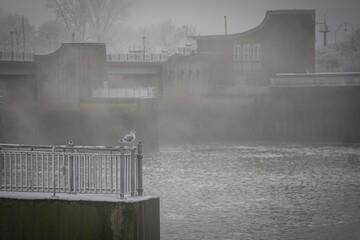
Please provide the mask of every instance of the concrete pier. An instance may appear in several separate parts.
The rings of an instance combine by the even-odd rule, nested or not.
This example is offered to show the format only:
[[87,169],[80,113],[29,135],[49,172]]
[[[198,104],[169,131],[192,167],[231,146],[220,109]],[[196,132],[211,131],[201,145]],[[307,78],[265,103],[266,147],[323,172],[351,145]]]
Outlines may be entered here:
[[59,194],[53,199],[50,194],[40,193],[10,193],[2,192],[0,196],[0,239],[57,239],[61,240],[65,239],[90,240],[94,239],[109,240],[135,239],[144,240],[160,240],[160,228],[159,197],[139,197],[122,200],[115,197],[93,195],[89,196],[79,195]]

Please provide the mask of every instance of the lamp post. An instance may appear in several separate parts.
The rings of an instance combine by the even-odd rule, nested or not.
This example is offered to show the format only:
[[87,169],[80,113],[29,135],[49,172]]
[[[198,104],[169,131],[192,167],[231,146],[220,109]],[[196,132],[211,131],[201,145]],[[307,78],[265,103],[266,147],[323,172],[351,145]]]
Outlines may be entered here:
[[224,23],[225,35],[227,35],[227,16],[224,16]]
[[12,30],[10,31],[11,39],[11,60],[14,60],[14,56],[13,45],[13,39],[14,31]]
[[142,37],[143,43],[143,60],[145,63],[145,36]]
[[22,30],[23,44],[23,60],[25,60],[25,29],[24,16],[22,16]]
[[323,45],[326,46],[327,44],[327,33],[330,32],[329,27],[326,22],[326,14],[324,17],[324,21],[322,22],[317,21],[314,23],[321,26],[321,29],[320,27],[319,32],[323,33]]
[[347,22],[346,22],[342,23],[341,23],[337,29],[335,31],[335,46],[337,43],[337,33],[340,29],[341,31],[341,27],[344,26],[344,32],[345,32],[349,31],[347,30],[347,26],[350,26],[353,34],[354,30],[353,26],[349,23]]

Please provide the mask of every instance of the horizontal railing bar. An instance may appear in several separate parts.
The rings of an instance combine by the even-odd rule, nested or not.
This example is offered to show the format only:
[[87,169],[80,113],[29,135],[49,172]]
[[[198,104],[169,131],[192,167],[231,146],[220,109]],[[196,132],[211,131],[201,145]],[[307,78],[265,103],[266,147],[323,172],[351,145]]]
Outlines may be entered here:
[[[63,152],[59,151],[54,153],[57,156],[76,156],[80,155],[89,156],[114,156],[114,154],[109,153],[105,153],[87,152]],[[48,151],[30,150],[25,150],[7,149],[0,149],[2,151],[8,153],[13,153],[32,154],[46,154],[50,153]],[[130,151],[123,154],[125,156],[131,156],[131,152]]]
[[15,144],[4,144],[0,143],[0,149],[3,148],[28,148],[33,150],[36,149],[46,149],[51,150],[54,148],[57,150],[82,150],[111,151],[120,151],[122,148],[126,150],[131,150],[131,147],[127,146],[117,146],[113,147],[105,146],[78,146],[58,145],[35,145]]

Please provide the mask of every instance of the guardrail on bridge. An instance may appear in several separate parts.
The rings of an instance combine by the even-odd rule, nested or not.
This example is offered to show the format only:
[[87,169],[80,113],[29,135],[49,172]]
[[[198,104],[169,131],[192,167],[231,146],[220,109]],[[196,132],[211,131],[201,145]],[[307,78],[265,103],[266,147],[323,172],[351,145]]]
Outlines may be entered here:
[[129,196],[143,196],[142,175],[142,145],[140,141],[136,147],[123,146],[115,147],[93,146],[73,146],[70,141],[70,145],[60,145],[56,146],[40,145],[0,144],[0,191],[25,192],[49,192],[54,196],[58,193],[81,194],[109,194],[118,195],[122,198]]
[[0,61],[34,61],[34,54],[30,52],[6,52],[0,51]]
[[139,87],[135,88],[104,88],[92,89],[92,98],[156,98],[157,96],[157,89],[154,87]]
[[107,61],[110,62],[166,62],[168,58],[168,55],[166,54],[159,54],[145,53],[147,54],[139,53],[118,53],[116,54],[108,54],[107,57]]

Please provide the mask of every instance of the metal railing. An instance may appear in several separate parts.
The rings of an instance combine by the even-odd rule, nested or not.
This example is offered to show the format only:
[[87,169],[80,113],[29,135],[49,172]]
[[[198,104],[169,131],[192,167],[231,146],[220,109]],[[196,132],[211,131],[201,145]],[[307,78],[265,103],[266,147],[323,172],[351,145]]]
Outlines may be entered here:
[[116,54],[108,54],[107,57],[107,61],[110,62],[166,62],[168,58],[168,55],[166,54],[160,54],[146,53],[145,55],[142,53],[118,53]]
[[34,54],[30,52],[6,52],[0,51],[0,61],[34,61]]
[[0,191],[25,192],[49,192],[54,196],[58,193],[85,194],[109,194],[118,195],[122,198],[129,196],[142,196],[143,192],[142,181],[142,145],[140,141],[136,147],[122,146],[123,147],[83,146],[76,146],[68,145],[52,146],[8,144],[0,144]]
[[136,88],[104,88],[92,89],[92,98],[156,98],[157,94],[156,91],[158,90],[154,87],[138,87]]

